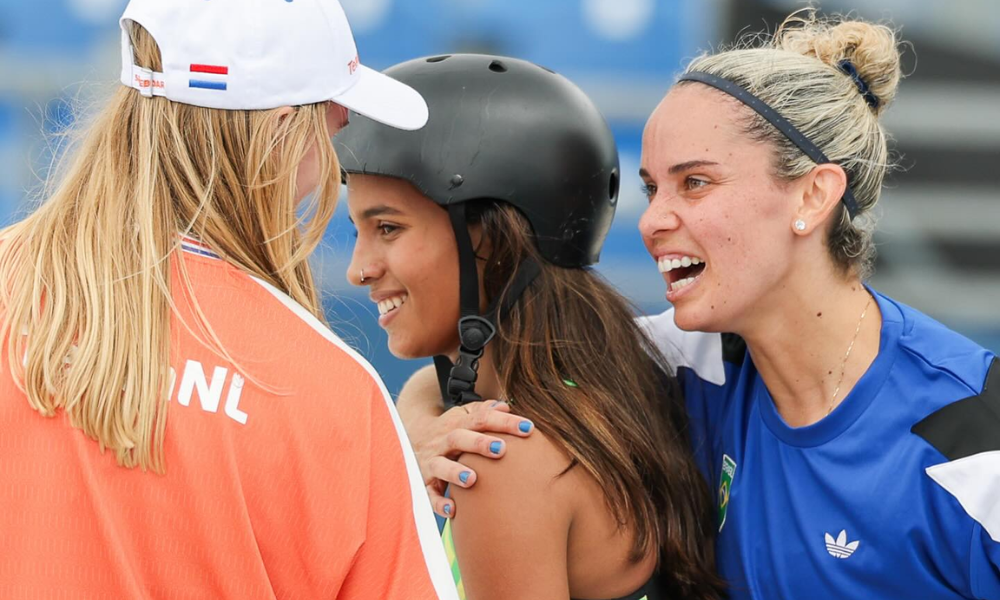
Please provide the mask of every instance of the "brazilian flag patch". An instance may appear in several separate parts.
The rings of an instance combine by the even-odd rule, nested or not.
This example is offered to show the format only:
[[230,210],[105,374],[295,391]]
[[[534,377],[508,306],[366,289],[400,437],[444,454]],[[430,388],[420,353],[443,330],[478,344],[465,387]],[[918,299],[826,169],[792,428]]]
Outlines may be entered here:
[[727,512],[729,504],[731,491],[737,465],[735,461],[724,453],[723,457],[718,494],[718,511],[719,531],[721,532],[726,521]]

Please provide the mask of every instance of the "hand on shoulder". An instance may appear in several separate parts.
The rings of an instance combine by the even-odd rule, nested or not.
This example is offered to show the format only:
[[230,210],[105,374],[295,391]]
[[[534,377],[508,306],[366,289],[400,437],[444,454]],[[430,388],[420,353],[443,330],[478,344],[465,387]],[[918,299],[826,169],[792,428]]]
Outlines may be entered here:
[[567,559],[567,541],[581,487],[576,469],[566,472],[572,460],[544,434],[537,432],[524,439],[508,435],[497,435],[507,446],[504,460],[495,461],[476,455],[464,455],[461,460],[475,470],[482,479],[474,489],[452,488],[452,495],[462,508],[453,521],[454,541],[464,585],[469,597],[490,599],[569,598]]
[[449,485],[469,487],[477,483],[476,468],[466,464],[465,457],[459,463],[459,456],[472,457],[477,455],[487,462],[504,457],[507,443],[495,434],[506,434],[513,438],[529,437],[535,426],[528,420],[509,413],[509,406],[503,402],[489,401],[470,404],[445,411],[433,367],[426,367],[415,373],[404,387],[400,395],[398,410],[415,453],[435,513],[447,518],[456,514],[455,500],[444,498],[444,489]]

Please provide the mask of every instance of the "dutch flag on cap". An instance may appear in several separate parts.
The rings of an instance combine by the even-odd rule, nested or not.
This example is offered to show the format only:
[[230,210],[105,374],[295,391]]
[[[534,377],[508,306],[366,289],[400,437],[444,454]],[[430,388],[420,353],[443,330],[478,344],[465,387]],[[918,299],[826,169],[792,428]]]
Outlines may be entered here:
[[[194,88],[222,91],[227,91],[227,83],[225,78],[229,73],[229,68],[225,66],[201,64],[190,64],[191,79],[189,81],[189,87]],[[212,75],[221,76],[209,79],[203,76]]]
[[[425,100],[414,89],[360,63],[353,33],[339,0],[129,0],[120,20],[122,65],[120,81],[146,97],[164,97],[173,102],[220,110],[270,110],[286,106],[299,106],[332,102],[390,126],[411,131],[425,126],[429,113]],[[162,73],[138,65],[133,44],[137,26],[145,30],[160,48]]]

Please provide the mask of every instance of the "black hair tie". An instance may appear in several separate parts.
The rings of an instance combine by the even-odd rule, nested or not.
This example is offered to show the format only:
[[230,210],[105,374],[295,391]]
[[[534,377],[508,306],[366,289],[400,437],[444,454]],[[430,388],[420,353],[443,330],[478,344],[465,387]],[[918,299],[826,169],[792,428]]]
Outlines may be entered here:
[[850,60],[844,59],[838,63],[838,67],[841,71],[850,76],[865,100],[871,108],[876,109],[880,106],[880,100],[871,90],[869,86],[859,74],[856,67]]

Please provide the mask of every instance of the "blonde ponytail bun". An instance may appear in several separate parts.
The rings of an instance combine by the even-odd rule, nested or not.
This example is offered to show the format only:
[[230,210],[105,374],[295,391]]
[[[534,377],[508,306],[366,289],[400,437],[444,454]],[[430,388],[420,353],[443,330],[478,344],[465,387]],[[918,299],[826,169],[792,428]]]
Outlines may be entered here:
[[[885,175],[893,165],[888,148],[888,136],[878,118],[896,97],[901,75],[900,41],[892,27],[843,17],[817,18],[815,9],[807,8],[790,15],[773,36],[749,35],[729,49],[695,58],[684,72],[700,71],[723,78],[746,90],[781,115],[822,151],[828,160],[844,168],[859,211],[853,219],[845,208],[835,215],[829,231],[828,247],[836,264],[864,279],[872,272],[875,255],[873,236],[876,218],[873,209],[879,200]],[[775,177],[789,182],[813,170],[815,163],[792,141],[762,117],[749,108],[744,111],[748,136],[769,146],[774,153]],[[688,80],[678,85],[693,85]]]
[[807,16],[793,15],[787,18],[774,36],[773,42],[774,48],[813,57],[837,69],[844,59],[852,63],[861,79],[879,101],[875,113],[880,114],[895,98],[901,77],[901,57],[896,32],[888,26],[856,20],[842,20],[834,18],[818,19],[813,9],[806,9]]

